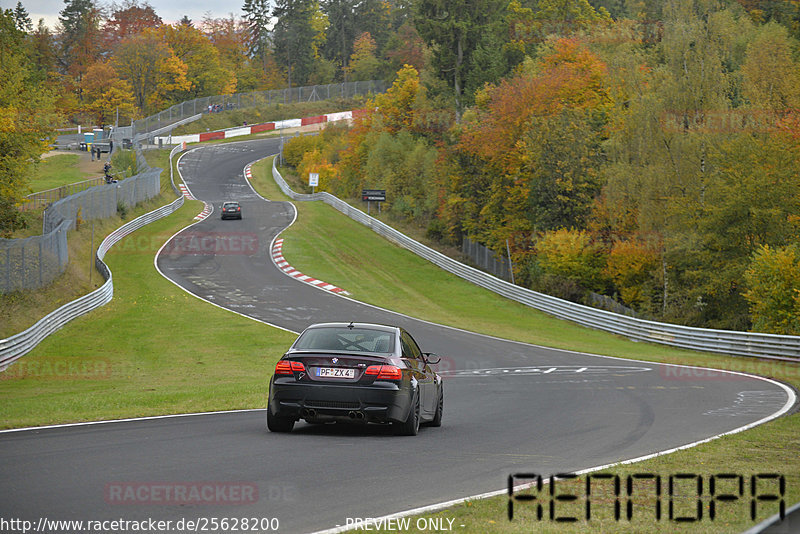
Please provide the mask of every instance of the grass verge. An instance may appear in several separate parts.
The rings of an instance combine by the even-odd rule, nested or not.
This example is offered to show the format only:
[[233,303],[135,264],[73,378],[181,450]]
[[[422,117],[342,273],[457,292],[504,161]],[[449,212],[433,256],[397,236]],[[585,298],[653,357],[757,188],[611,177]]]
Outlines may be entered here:
[[[294,225],[284,233],[283,255],[296,268],[347,290],[357,299],[442,324],[540,345],[634,359],[747,372],[771,377],[800,389],[800,365],[702,353],[631,341],[614,335],[577,326],[513,302],[461,280],[405,250],[393,245],[367,228],[347,218],[320,202],[295,202],[299,215]],[[515,521],[507,520],[508,496],[468,502],[434,514],[412,517],[411,525],[449,524],[447,519],[454,519],[454,531],[511,533],[522,532],[740,532],[755,522],[750,519],[750,476],[762,473],[784,474],[787,507],[800,500],[800,416],[796,413],[739,434],[724,437],[695,447],[628,466],[617,466],[604,472],[621,477],[622,486],[622,519],[618,522],[608,510],[613,510],[615,495],[606,487],[604,492],[596,490],[591,499],[596,513],[590,521],[580,520],[572,524],[549,519],[549,503],[554,501],[545,488],[536,502],[515,502]],[[668,476],[681,473],[695,473],[704,476],[703,519],[695,522],[669,520]],[[626,476],[645,472],[662,475],[662,520],[654,520],[654,483],[642,490],[641,480],[636,487],[644,496],[636,502],[632,521],[625,520]],[[717,503],[717,519],[710,521],[709,476],[724,473],[743,475],[745,493],[735,502]],[[266,198],[286,200],[271,180],[271,159],[255,164],[253,184]],[[696,517],[696,488],[685,482],[676,490],[674,517]],[[558,501],[556,516],[585,518],[585,496],[572,503]],[[756,520],[762,520],[777,512],[777,504],[759,500]],[[718,483],[717,492],[738,493],[735,482]],[[762,481],[761,494],[778,493],[777,484]],[[584,495],[585,485],[558,493]],[[543,520],[536,517],[536,504],[544,503]]]
[[187,203],[173,215],[149,225],[115,245],[105,258],[114,276],[114,298],[111,303],[71,322],[60,331],[44,340],[36,349],[0,375],[0,393],[4,400],[0,408],[0,425],[5,428],[68,422],[216,410],[264,408],[267,380],[276,361],[296,336],[208,305],[191,296],[158,274],[153,265],[154,253],[173,233],[192,222],[193,217],[202,209],[202,203],[194,201]]
[[86,179],[86,177],[79,168],[80,155],[75,154],[60,154],[43,159],[36,169],[35,175],[31,179],[30,184],[32,192],[37,192],[55,188],[77,182]]
[[[173,232],[189,223],[200,208],[200,202],[189,202],[173,216],[149,225],[115,247],[107,257],[115,278],[115,299],[110,304],[69,324],[10,369],[0,383],[3,400],[0,420],[5,428],[62,422],[210,410],[263,407],[266,381],[273,364],[294,336],[210,306],[190,296],[155,273],[152,262],[154,252]],[[716,356],[638,343],[557,320],[466,283],[399,248],[321,203],[297,203],[301,216],[285,234],[284,254],[294,266],[346,289],[360,299],[434,321],[522,341],[624,357],[755,372],[800,386],[798,366]],[[786,503],[800,501],[800,416],[794,414],[749,431],[635,465],[612,470],[624,480],[627,472],[672,474],[690,472],[707,475],[723,472],[747,475],[768,472],[786,474]],[[687,524],[662,519],[660,524],[644,513],[632,523],[601,517],[571,526],[530,516],[536,508],[519,502],[514,523],[506,520],[508,497],[470,502],[427,517],[456,519],[454,529],[466,532],[510,532],[551,531],[636,532],[647,531],[738,532],[750,523],[747,498],[738,499],[718,520]],[[269,182],[269,160],[255,166],[254,186],[267,198],[284,199]],[[613,506],[614,494],[600,493],[594,506]],[[398,308],[397,303],[414,300],[414,310]],[[681,508],[679,514],[688,515],[694,508]],[[562,514],[576,515],[573,507]],[[369,269],[360,268],[369,257]]]
[[[104,282],[94,267],[93,256],[99,244],[105,236],[126,222],[165,204],[173,199],[174,195],[167,174],[163,173],[161,181],[161,196],[139,205],[127,213],[124,219],[120,216],[83,222],[78,229],[70,231],[67,239],[69,260],[66,270],[50,284],[38,290],[26,290],[0,295],[0,339],[7,338],[24,330],[55,309],[99,287]],[[23,213],[29,223],[29,227],[23,232],[19,232],[15,237],[28,237],[41,234],[42,218],[42,209]],[[169,168],[169,151],[160,150],[147,150],[145,156],[152,167]],[[48,162],[61,156],[54,156],[43,161]],[[65,155],[74,158],[79,156]]]

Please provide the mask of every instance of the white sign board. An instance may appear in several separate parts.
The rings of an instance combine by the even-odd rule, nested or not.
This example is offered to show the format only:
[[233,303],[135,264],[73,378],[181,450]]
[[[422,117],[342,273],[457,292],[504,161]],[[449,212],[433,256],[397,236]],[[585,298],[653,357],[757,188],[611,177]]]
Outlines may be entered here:
[[309,173],[309,186],[313,186],[314,187],[318,186],[319,180],[319,174],[317,173]]

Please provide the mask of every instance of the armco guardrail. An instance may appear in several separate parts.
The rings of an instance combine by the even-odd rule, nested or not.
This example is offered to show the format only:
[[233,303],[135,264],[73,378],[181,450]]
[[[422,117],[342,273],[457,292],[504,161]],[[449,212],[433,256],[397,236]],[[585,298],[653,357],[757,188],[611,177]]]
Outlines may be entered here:
[[377,233],[448,271],[464,279],[510,299],[560,318],[588,327],[613,333],[632,339],[696,350],[743,356],[750,356],[791,361],[800,361],[800,336],[791,336],[696,328],[644,320],[597,309],[560,299],[517,286],[459,262],[421,244],[328,193],[298,194],[291,190],[278,171],[273,160],[273,176],[283,192],[292,199],[301,201],[318,200],[325,202],[349,217],[369,227]]
[[98,270],[105,280],[104,284],[94,291],[57,309],[41,319],[31,327],[24,331],[6,339],[0,340],[0,371],[4,370],[15,361],[29,352],[45,338],[72,320],[111,301],[113,294],[113,284],[112,273],[103,260],[106,253],[113,245],[126,236],[147,224],[170,214],[182,206],[185,198],[182,196],[171,203],[139,217],[120,227],[104,239],[98,248],[95,261]]

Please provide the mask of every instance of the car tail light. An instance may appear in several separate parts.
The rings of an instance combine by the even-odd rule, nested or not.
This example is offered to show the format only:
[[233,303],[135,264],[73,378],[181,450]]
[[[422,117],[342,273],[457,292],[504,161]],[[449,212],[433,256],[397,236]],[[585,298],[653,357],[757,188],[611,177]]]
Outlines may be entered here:
[[400,380],[402,377],[402,372],[399,367],[392,365],[374,365],[368,367],[365,371],[366,375],[374,376],[378,379],[387,380]]
[[294,372],[298,372],[305,371],[304,363],[300,362],[285,360],[280,360],[276,365],[275,374],[282,375],[290,375]]

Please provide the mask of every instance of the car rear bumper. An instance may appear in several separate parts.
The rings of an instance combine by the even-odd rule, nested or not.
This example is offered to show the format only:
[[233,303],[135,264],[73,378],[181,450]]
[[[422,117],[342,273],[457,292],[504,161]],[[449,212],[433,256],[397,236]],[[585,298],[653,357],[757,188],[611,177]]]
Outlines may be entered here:
[[378,382],[368,386],[305,384],[281,381],[270,385],[269,408],[275,416],[303,419],[317,422],[337,421],[386,423],[396,421],[401,422],[407,418],[410,407],[410,395],[396,384],[388,382]]

